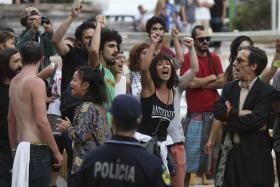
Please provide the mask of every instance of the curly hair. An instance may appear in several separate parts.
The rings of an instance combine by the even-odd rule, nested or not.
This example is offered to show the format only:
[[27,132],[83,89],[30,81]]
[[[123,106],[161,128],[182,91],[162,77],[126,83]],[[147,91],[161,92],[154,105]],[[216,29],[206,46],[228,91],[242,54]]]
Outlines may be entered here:
[[174,87],[174,86],[178,86],[179,81],[178,77],[176,73],[176,71],[173,65],[173,61],[172,57],[171,57],[167,55],[157,55],[159,56],[155,56],[153,59],[149,69],[151,77],[156,88],[159,88],[162,82],[162,81],[159,77],[157,71],[157,65],[160,61],[165,60],[169,61],[169,62],[171,66],[171,74],[169,80],[167,81],[167,85],[168,89],[170,89]]
[[95,29],[96,27],[94,23],[89,21],[86,21],[84,22],[76,28],[75,35],[76,40],[79,42],[83,41],[82,40],[83,32],[88,29]]
[[131,49],[129,53],[129,67],[130,71],[139,71],[140,69],[140,59],[141,53],[144,49],[148,49],[149,47],[150,46],[146,43],[140,43],[135,45],[131,48]]
[[151,31],[152,26],[158,23],[162,25],[164,29],[165,27],[166,29],[166,25],[165,22],[162,18],[157,16],[154,16],[148,20],[146,24],[146,32],[148,33],[152,32]]
[[20,18],[20,22],[22,26],[26,27],[28,26],[27,23],[27,18],[32,15],[40,15],[40,14],[37,8],[33,7],[28,7],[24,9],[21,14]]
[[104,46],[106,42],[116,41],[117,43],[117,47],[119,52],[121,46],[120,46],[122,42],[122,38],[118,31],[112,29],[104,28],[101,32],[100,46],[99,51],[103,51],[104,50]]

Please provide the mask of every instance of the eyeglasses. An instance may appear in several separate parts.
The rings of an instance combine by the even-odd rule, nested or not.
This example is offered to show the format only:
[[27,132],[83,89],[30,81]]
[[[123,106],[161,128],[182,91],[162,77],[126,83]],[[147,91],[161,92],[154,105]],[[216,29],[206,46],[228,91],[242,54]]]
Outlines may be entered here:
[[208,36],[206,37],[194,38],[197,40],[201,43],[205,41],[205,39],[208,43],[211,39],[211,38],[212,37]]

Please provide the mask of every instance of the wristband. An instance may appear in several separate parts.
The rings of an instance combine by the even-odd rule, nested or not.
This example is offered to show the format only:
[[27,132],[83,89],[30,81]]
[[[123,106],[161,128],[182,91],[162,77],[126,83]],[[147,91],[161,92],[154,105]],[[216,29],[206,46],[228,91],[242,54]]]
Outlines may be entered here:
[[280,66],[280,60],[276,61],[274,61],[273,64],[273,66],[279,68]]

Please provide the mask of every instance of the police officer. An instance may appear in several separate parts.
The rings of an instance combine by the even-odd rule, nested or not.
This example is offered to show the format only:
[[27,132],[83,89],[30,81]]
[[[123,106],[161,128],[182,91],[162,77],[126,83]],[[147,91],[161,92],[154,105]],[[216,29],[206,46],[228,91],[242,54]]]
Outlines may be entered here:
[[115,134],[111,139],[88,155],[88,158],[86,159],[82,168],[75,179],[75,186],[90,187],[88,186],[103,187],[121,186],[132,187],[163,187],[170,186],[170,178],[160,159],[149,153],[142,147],[134,137],[137,126],[141,119],[141,107],[137,99],[130,95],[118,95],[113,101],[109,112],[112,114],[112,127]]

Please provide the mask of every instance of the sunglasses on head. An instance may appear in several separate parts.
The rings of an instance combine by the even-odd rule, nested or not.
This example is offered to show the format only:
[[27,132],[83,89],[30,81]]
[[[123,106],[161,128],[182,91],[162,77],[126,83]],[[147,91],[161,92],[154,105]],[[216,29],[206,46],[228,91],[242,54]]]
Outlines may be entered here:
[[117,60],[124,59],[125,61],[125,56],[123,55],[118,55],[114,58]]
[[208,43],[211,39],[211,37],[209,36],[207,37],[194,38],[197,40],[201,43],[205,41],[205,39]]

